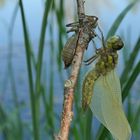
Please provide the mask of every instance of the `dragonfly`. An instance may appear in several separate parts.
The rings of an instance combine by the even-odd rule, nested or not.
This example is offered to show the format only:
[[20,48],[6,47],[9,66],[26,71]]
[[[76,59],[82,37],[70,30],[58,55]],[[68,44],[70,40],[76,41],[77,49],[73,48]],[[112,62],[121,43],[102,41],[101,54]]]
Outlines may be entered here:
[[117,51],[123,48],[124,44],[122,40],[119,36],[114,36],[110,37],[105,43],[102,33],[102,46],[99,50],[98,48],[96,54],[84,62],[87,65],[91,64],[93,61],[97,60],[96,64],[95,65],[86,75],[83,81],[82,90],[82,107],[85,112],[89,106],[91,110],[96,117],[110,132],[115,140],[130,140],[131,136],[131,129],[127,119],[123,110],[122,98],[121,93],[121,88],[120,81],[115,69],[118,62],[118,56]]

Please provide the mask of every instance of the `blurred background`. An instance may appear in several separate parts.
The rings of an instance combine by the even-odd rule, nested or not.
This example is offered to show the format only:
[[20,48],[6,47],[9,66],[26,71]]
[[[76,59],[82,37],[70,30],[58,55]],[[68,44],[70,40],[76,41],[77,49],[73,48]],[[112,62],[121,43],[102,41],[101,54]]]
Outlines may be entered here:
[[[59,131],[63,100],[63,85],[70,72],[70,68],[67,70],[64,69],[64,65],[61,56],[61,52],[67,40],[73,33],[67,34],[65,25],[74,21],[77,21],[77,8],[76,1],[60,0],[55,1],[51,0],[29,0],[18,1],[16,0],[0,0],[0,83],[0,140],[33,140],[50,140],[54,139],[54,135]],[[99,23],[106,38],[115,34],[121,36],[125,43],[125,48],[119,52],[119,62],[117,67],[117,71],[120,77],[122,89],[122,94],[125,112],[133,132],[132,140],[140,140],[140,75],[140,25],[140,4],[139,0],[97,0],[85,0],[85,13],[89,15],[96,15],[99,19]],[[82,65],[75,94],[74,109],[74,116],[70,131],[70,140],[111,140],[112,138],[108,132],[93,116],[89,109],[85,114],[81,114],[81,86],[83,78],[85,74],[91,66],[86,67]],[[84,59],[88,58],[95,53],[91,42],[85,54]],[[97,47],[100,47],[100,43],[97,43]]]

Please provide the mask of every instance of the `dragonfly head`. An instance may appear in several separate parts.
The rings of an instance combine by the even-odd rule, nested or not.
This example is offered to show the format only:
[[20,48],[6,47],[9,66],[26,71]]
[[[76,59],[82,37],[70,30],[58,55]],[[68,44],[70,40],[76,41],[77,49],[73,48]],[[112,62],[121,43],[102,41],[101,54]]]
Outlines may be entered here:
[[84,25],[89,27],[92,28],[96,28],[98,24],[98,17],[94,16],[91,16],[85,15],[85,17],[83,21]]
[[117,35],[110,37],[107,41],[107,46],[113,49],[114,50],[121,50],[119,49],[123,48],[124,44],[121,38],[119,37],[121,36],[115,36]]
[[91,26],[94,28],[96,28],[98,24],[98,17],[94,16],[90,17],[92,18]]

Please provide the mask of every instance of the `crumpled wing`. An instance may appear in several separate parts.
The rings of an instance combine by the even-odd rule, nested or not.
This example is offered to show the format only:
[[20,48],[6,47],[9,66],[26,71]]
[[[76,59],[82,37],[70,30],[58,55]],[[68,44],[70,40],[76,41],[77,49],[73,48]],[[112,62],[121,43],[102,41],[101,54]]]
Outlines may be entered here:
[[112,72],[107,72],[109,73],[105,76],[100,76],[95,82],[92,100],[90,106],[91,109],[93,113],[97,118],[111,133],[116,140],[130,140],[131,136],[131,129],[128,122],[123,110],[122,102],[121,97],[121,91],[120,82],[115,70],[110,71]]

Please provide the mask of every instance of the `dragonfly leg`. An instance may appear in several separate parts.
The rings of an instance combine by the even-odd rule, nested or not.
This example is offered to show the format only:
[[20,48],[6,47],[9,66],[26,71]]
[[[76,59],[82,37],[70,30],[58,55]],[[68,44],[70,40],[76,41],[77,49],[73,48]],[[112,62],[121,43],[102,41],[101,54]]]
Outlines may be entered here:
[[67,32],[67,33],[72,32],[78,32],[79,26],[79,22],[72,22],[74,23],[67,24],[66,27],[71,27]]
[[85,65],[89,65],[90,64],[97,59],[98,55],[97,53],[96,55],[94,55],[90,58],[86,60],[84,60]]
[[101,34],[101,37],[102,45],[105,49],[105,41],[103,33],[99,25],[98,24],[98,28]]
[[67,31],[67,33],[74,32],[78,32],[78,27],[73,27]]
[[95,51],[97,55],[98,49],[96,47],[95,41],[92,39],[93,46],[95,50]]
[[67,24],[66,23],[66,27],[70,27],[79,26],[79,22],[75,22]]

